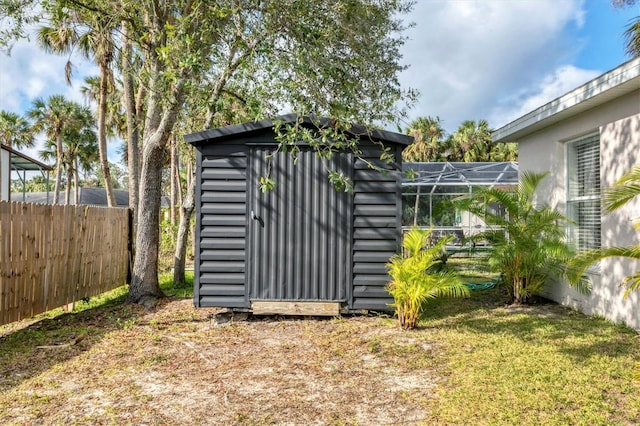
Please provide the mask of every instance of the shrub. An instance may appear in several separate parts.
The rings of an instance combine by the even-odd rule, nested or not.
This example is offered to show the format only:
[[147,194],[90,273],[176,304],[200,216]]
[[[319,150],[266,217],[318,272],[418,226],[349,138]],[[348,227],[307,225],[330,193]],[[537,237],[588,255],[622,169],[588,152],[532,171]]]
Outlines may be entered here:
[[450,241],[451,237],[442,238],[431,247],[429,245],[431,230],[422,230],[415,228],[404,234],[402,245],[403,253],[392,256],[387,266],[391,280],[387,286],[387,289],[394,299],[393,305],[401,327],[407,329],[413,329],[424,310],[427,301],[440,296],[467,296],[470,292],[454,272],[438,270],[441,263],[442,254],[445,250],[445,245]]
[[[547,174],[525,172],[520,176],[518,188],[514,191],[492,188],[480,190],[469,199],[463,200],[459,203],[460,207],[482,218],[490,230],[474,235],[474,239],[487,241],[490,245],[487,258],[488,263],[492,270],[500,275],[513,304],[524,304],[547,283],[560,277],[565,277],[569,274],[568,265],[576,255],[566,240],[565,226],[569,219],[546,205],[538,207],[534,206],[534,199],[537,188]],[[590,291],[589,282],[583,274],[573,282],[579,291],[586,292]],[[507,215],[498,214],[491,207],[497,204],[503,206]]]

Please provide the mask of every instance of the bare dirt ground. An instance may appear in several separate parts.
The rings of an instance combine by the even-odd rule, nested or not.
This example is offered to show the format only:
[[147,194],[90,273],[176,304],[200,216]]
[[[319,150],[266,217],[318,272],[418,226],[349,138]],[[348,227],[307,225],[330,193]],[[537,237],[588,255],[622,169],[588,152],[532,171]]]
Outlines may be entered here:
[[428,403],[443,378],[437,376],[434,360],[440,348],[429,340],[428,330],[402,331],[391,318],[358,316],[335,319],[255,319],[217,324],[214,310],[193,308],[191,300],[165,300],[153,312],[136,305],[116,305],[0,329],[0,424],[127,424],[154,425],[219,424],[364,425],[417,424],[428,415]]

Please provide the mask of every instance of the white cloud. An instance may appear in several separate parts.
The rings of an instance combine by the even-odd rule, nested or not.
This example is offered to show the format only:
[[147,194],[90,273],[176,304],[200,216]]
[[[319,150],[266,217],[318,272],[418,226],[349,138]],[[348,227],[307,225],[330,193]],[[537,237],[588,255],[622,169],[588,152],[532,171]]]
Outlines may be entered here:
[[[68,59],[68,55],[55,55],[46,53],[37,46],[32,35],[31,41],[21,40],[15,43],[9,57],[4,53],[0,53],[0,110],[5,110],[24,115],[31,107],[35,99],[40,98],[45,99],[52,95],[60,94],[74,101],[86,106],[86,101],[80,90],[86,76],[98,75],[98,67],[76,54],[71,57],[74,68],[70,87],[65,80],[65,65]],[[44,138],[41,134],[36,140],[36,147],[29,149],[21,149],[25,154],[37,159],[44,143]]]
[[45,98],[55,94],[61,94],[72,100],[84,104],[85,100],[80,90],[86,76],[99,74],[96,66],[78,55],[74,55],[70,58],[75,67],[70,87],[65,81],[65,65],[69,57],[65,55],[55,55],[46,53],[38,47],[32,35],[31,41],[21,40],[15,43],[10,56],[0,53],[0,109],[23,114],[30,108],[34,100],[39,97]]
[[[566,73],[555,73],[574,59],[579,47],[568,42],[567,31],[580,27],[584,21],[583,1],[579,0],[556,1],[552,0],[520,1],[434,1],[418,1],[411,18],[417,25],[407,33],[410,38],[404,49],[404,61],[412,66],[402,76],[402,84],[416,88],[422,93],[418,107],[411,112],[411,118],[427,115],[439,116],[447,130],[452,131],[463,121],[469,119],[496,119],[507,115],[494,112],[496,108],[520,108],[515,103],[509,104],[515,93],[520,93],[546,76],[566,77]],[[503,123],[489,122],[494,127]],[[574,77],[581,74],[575,71]]]
[[533,86],[528,87],[499,103],[489,115],[490,122],[500,125],[505,124],[557,98],[600,75],[602,72],[595,70],[584,70],[571,65],[566,65],[555,69],[552,73],[547,75],[540,81]]

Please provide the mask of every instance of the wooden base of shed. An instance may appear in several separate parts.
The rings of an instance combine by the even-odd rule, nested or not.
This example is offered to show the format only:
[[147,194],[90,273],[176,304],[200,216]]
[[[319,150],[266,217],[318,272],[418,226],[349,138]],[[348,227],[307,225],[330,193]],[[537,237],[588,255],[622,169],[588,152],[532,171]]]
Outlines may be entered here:
[[251,310],[254,315],[290,315],[313,316],[340,316],[340,302],[327,302],[305,301],[279,301],[265,300],[263,301],[252,301]]

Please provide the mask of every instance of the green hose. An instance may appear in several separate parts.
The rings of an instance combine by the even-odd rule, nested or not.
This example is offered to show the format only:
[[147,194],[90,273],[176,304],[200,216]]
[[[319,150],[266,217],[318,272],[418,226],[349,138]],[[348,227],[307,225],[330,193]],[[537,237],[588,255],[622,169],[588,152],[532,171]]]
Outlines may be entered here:
[[496,282],[492,281],[491,282],[479,283],[465,283],[465,284],[470,290],[475,291],[486,290],[492,288],[496,286]]

